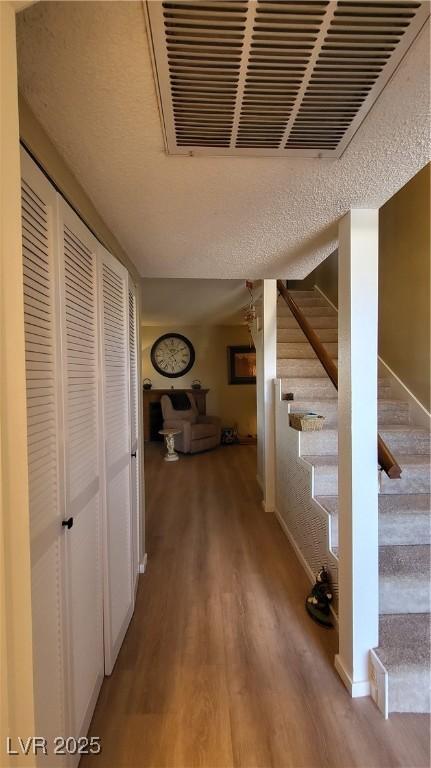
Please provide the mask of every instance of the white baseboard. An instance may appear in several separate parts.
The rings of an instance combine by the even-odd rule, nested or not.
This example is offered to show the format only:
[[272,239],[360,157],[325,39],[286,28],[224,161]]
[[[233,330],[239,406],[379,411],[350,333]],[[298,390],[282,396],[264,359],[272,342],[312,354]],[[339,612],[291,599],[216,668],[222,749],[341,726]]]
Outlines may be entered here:
[[143,557],[143,559],[139,566],[139,572],[140,574],[144,574],[146,570],[148,557],[146,552]]
[[264,498],[262,501],[262,507],[266,513],[274,513],[275,511],[275,509],[273,505],[268,505]]
[[334,662],[335,667],[343,682],[350,694],[352,698],[357,698],[369,696],[371,695],[371,690],[370,681],[368,680],[353,682],[339,654],[336,654]]
[[[412,424],[419,426],[427,430],[431,430],[431,415],[417,398],[406,385],[379,355],[378,360],[380,368],[383,369],[384,375],[390,379],[392,393],[395,399],[405,400],[409,403],[411,419]],[[338,309],[318,285],[313,286],[338,314]]]

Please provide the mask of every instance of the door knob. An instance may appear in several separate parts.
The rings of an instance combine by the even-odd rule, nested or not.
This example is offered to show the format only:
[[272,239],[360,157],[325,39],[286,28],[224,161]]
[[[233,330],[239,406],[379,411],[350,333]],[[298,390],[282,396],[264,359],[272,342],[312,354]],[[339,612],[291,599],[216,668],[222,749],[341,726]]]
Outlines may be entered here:
[[135,451],[131,453],[131,457],[136,458],[137,454],[137,452]]
[[71,517],[67,519],[62,521],[62,526],[67,528],[69,530],[72,528],[74,520],[73,517]]

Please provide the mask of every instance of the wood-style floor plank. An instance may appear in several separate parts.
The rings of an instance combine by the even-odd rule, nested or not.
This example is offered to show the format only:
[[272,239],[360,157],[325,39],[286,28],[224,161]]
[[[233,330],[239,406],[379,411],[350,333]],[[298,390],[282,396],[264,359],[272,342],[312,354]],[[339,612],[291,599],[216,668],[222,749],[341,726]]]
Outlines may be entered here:
[[230,446],[196,456],[184,456],[175,464],[164,463],[160,446],[149,443],[146,449],[147,531],[148,568],[140,580],[135,613],[112,676],[104,682],[90,731],[102,739],[102,755],[82,758],[81,768],[282,768],[421,768],[430,765],[428,716],[394,715],[385,722],[370,699],[351,700],[332,665],[337,641],[336,632],[322,629],[311,622],[303,607],[309,583],[275,517],[264,513],[256,480],[256,450],[249,446]]

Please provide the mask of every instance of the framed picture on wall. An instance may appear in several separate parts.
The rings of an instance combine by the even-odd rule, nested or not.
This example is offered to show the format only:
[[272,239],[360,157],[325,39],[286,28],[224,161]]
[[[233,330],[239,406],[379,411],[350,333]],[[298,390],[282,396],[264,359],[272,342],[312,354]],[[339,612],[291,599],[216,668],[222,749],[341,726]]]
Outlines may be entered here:
[[254,347],[244,345],[242,346],[230,346],[227,348],[228,354],[228,384],[256,384],[256,351]]

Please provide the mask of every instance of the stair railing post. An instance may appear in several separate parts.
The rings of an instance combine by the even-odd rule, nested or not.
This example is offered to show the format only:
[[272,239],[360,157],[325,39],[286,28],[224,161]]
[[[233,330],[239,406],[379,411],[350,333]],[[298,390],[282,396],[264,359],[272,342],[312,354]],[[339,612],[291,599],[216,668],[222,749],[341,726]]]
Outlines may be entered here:
[[353,697],[370,695],[369,668],[369,650],[378,644],[379,599],[378,550],[378,509],[377,430],[378,278],[378,209],[353,209],[342,218],[339,225],[339,316],[338,403],[339,460],[338,479],[339,511],[339,652],[335,659],[335,665],[343,681]]

